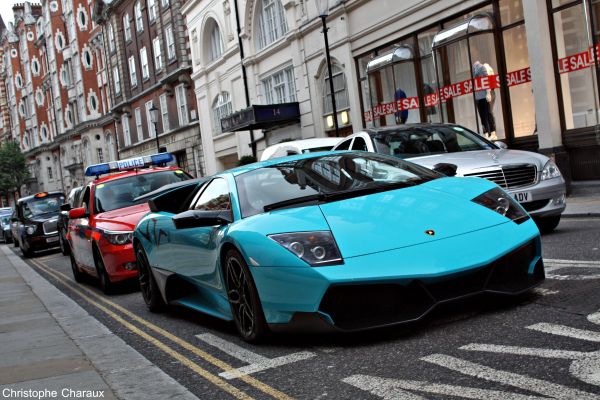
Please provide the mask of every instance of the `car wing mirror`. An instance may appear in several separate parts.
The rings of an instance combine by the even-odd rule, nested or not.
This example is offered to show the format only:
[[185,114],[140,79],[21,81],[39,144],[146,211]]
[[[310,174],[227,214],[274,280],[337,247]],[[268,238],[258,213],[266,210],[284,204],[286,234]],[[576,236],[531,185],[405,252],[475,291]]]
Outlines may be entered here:
[[502,141],[495,141],[494,144],[501,149],[506,149],[509,147]]
[[219,210],[215,211],[211,210],[189,210],[171,217],[176,228],[177,229],[183,229],[199,227],[209,227],[217,225],[220,226],[230,224],[233,220],[232,214],[231,210]]
[[79,207],[81,208],[75,208],[70,210],[68,214],[69,219],[85,218],[90,216],[89,215],[84,207]]
[[456,175],[457,169],[457,165],[449,163],[439,163],[433,166],[433,170],[444,175],[451,177]]
[[63,204],[59,207],[61,211],[67,211],[67,212],[71,210],[72,208],[70,204],[69,203],[65,203]]

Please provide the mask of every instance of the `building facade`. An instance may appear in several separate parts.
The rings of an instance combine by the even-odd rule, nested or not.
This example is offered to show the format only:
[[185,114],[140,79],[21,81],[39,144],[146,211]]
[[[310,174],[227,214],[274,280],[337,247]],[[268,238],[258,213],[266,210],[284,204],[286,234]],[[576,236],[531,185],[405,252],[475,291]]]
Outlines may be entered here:
[[[189,51],[188,37],[181,11],[182,0],[97,0],[94,9],[94,21],[102,27],[106,63],[103,70],[110,87],[108,100],[111,105],[110,110],[116,124],[119,157],[124,158],[167,151],[175,155],[178,165],[196,176],[204,176],[204,163],[199,121],[193,82],[190,76],[192,67]],[[151,109],[158,109],[158,119],[153,123]]]
[[[554,157],[568,180],[600,179],[600,132],[598,52],[600,4],[589,0],[412,0],[397,2],[378,0],[330,0],[327,20],[340,136],[369,126],[385,126],[414,122],[443,122],[458,123],[480,133],[485,132],[474,92],[486,89],[492,93],[493,133],[512,148],[538,151]],[[335,135],[321,21],[314,1],[280,0],[189,0],[184,7],[190,37],[197,96],[205,114],[201,115],[208,173],[230,166],[226,161],[247,153],[251,130],[258,153],[266,146],[285,140]],[[273,114],[281,111],[279,104],[298,103],[298,114],[266,124],[245,118],[247,106],[273,104]],[[477,61],[489,67],[486,79],[478,78],[472,70]],[[245,89],[250,101],[245,103]]]

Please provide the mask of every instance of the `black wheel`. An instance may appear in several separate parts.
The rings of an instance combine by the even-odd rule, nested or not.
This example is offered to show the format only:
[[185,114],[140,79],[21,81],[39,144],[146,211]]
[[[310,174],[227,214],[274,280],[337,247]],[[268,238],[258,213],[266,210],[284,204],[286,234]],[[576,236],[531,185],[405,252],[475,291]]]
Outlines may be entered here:
[[234,319],[235,324],[239,333],[246,342],[257,342],[264,338],[268,331],[259,297],[250,272],[243,258],[238,251],[231,249],[226,254],[224,261],[224,266],[225,286],[227,290],[228,299]]
[[13,238],[13,246],[15,247],[19,247],[19,244],[17,239],[15,238]]
[[536,223],[539,229],[542,233],[549,233],[551,232],[559,225],[561,217],[560,215],[556,216],[553,216],[540,218],[536,220]]
[[31,248],[27,247],[24,245],[20,247],[24,258],[29,258],[33,257],[34,253],[32,249],[31,251]]
[[94,250],[94,259],[95,265],[99,280],[101,290],[106,294],[111,294],[114,290],[114,284],[110,280],[107,273],[101,256],[98,250]]
[[160,312],[166,308],[166,304],[160,292],[155,279],[151,271],[149,263],[144,250],[140,244],[136,248],[136,259],[139,272],[139,283],[143,298],[148,309],[152,312]]
[[81,283],[83,282],[85,277],[83,273],[80,271],[78,266],[77,265],[73,255],[71,253],[70,258],[71,266],[74,279],[77,283]]
[[70,254],[70,246],[64,237],[63,233],[61,230],[59,233],[59,242],[61,251],[64,256],[65,254],[65,256]]

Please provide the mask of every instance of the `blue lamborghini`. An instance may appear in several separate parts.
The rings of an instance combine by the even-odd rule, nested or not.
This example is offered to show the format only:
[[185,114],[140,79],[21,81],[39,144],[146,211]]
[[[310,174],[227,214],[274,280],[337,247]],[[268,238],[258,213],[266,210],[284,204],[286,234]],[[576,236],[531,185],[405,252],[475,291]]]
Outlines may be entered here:
[[424,317],[439,304],[485,292],[517,295],[543,282],[544,276],[539,230],[529,216],[510,195],[491,182],[480,178],[453,178],[397,158],[365,152],[329,152],[281,158],[237,168],[203,179],[182,182],[165,187],[149,201],[150,211],[135,228],[133,243],[140,272],[139,276],[142,295],[150,311],[159,311],[169,304],[183,305],[225,320],[233,320],[243,340],[257,341],[270,331],[294,329],[353,331],[414,321]]

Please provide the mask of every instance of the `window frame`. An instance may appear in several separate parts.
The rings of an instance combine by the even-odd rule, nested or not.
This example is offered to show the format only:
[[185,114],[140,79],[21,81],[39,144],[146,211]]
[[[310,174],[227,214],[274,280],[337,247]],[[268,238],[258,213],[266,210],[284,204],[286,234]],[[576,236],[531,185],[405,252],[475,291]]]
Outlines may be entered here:
[[132,37],[131,32],[131,21],[129,13],[125,13],[123,17],[124,37],[126,42],[131,41]]
[[167,132],[170,131],[170,126],[169,115],[167,97],[167,95],[168,94],[164,93],[159,96],[159,100],[161,112],[161,116],[162,122],[163,132]]
[[153,43],[154,61],[155,71],[159,71],[163,69],[164,68],[164,64],[162,56],[162,50],[159,36],[157,36],[153,39]]
[[131,55],[128,60],[131,83],[131,87],[136,87],[138,84],[137,74],[135,62],[135,56]]
[[135,3],[134,10],[134,16],[136,28],[137,33],[138,32],[144,32],[143,16],[141,8],[141,2],[139,1]]
[[123,134],[124,146],[126,147],[131,145],[131,136],[129,118],[126,114],[123,114],[121,118],[122,130]]
[[140,49],[140,60],[142,76],[142,81],[144,81],[150,78],[150,74],[146,47],[145,46]]
[[167,51],[167,58],[169,62],[175,59],[176,59],[176,48],[174,35],[173,26],[170,24],[165,26],[165,36]]
[[153,105],[153,101],[152,100],[145,103],[146,119],[147,126],[149,135],[150,138],[154,138],[159,135],[158,134],[158,126],[155,130],[154,128],[154,124],[152,123],[150,111]]
[[141,112],[141,108],[137,106],[134,110],[134,115],[136,127],[137,144],[143,140],[143,124]]
[[177,107],[179,123],[179,127],[189,124],[189,113],[187,99],[185,84],[181,84],[177,86],[176,85],[175,90]]

